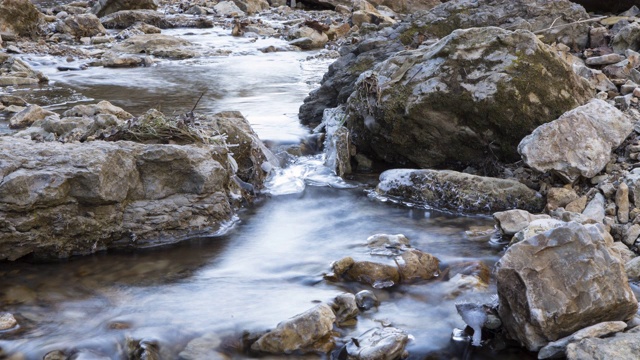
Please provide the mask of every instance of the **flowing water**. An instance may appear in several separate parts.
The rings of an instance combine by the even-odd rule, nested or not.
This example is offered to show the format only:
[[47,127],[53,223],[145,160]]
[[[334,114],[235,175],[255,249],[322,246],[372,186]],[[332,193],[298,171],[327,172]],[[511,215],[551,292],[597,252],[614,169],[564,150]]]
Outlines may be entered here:
[[[262,200],[240,212],[238,220],[226,233],[190,240],[174,246],[130,252],[107,252],[57,263],[38,264],[0,263],[0,311],[13,312],[21,327],[0,334],[0,354],[21,354],[28,359],[40,359],[51,350],[80,351],[86,359],[101,353],[112,359],[122,359],[124,338],[158,341],[164,359],[174,359],[190,340],[207,335],[225,339],[239,338],[243,331],[259,331],[274,327],[277,323],[347,291],[374,290],[382,305],[360,315],[356,326],[341,330],[346,340],[373,327],[391,324],[412,334],[408,349],[412,359],[524,359],[530,354],[471,350],[468,346],[451,342],[452,329],[465,327],[455,308],[456,301],[486,301],[496,291],[493,283],[486,290],[461,290],[446,278],[384,290],[353,283],[333,283],[322,279],[331,262],[347,256],[369,260],[366,238],[377,233],[404,234],[411,240],[412,246],[437,256],[442,262],[481,261],[491,267],[499,257],[502,246],[483,238],[469,238],[464,232],[475,227],[490,228],[494,224],[490,218],[463,216],[383,201],[370,196],[371,180],[344,182],[323,166],[321,156],[299,158],[275,173]],[[296,143],[310,132],[297,122],[297,110],[306,94],[316,86],[331,61],[314,58],[315,52],[263,53],[255,49],[272,44],[283,45],[281,40],[232,38],[227,30],[218,28],[205,30],[175,29],[164,33],[180,36],[204,46],[232,50],[232,55],[179,61],[163,61],[151,68],[117,69],[91,68],[85,71],[59,72],[55,68],[67,60],[48,56],[23,56],[36,68],[51,78],[49,85],[24,89],[2,89],[25,97],[58,112],[79,103],[108,100],[138,116],[152,106],[169,113],[189,111],[200,94],[206,92],[196,111],[240,110],[249,120],[262,139],[280,143]],[[226,351],[233,358],[247,357],[240,352]]]

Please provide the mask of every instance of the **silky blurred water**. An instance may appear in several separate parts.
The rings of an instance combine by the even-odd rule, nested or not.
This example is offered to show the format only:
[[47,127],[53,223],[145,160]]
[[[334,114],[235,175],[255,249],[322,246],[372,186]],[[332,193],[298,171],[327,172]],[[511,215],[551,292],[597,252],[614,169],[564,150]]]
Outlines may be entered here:
[[[376,326],[393,325],[413,335],[408,347],[411,359],[525,359],[528,354],[469,350],[468,346],[451,343],[451,332],[465,325],[456,312],[455,303],[463,300],[486,301],[495,291],[493,281],[486,289],[465,289],[446,278],[383,290],[359,284],[327,282],[322,276],[329,271],[331,262],[347,256],[370,260],[366,238],[377,233],[406,234],[414,247],[437,256],[444,265],[478,260],[491,267],[498,258],[502,247],[485,237],[469,237],[465,232],[472,229],[491,230],[494,221],[485,217],[469,217],[384,202],[370,196],[372,179],[345,182],[324,166],[323,155],[295,158],[285,168],[275,170],[260,201],[240,212],[238,221],[227,234],[190,240],[174,246],[133,252],[109,252],[49,264],[0,263],[0,311],[12,312],[20,324],[18,329],[0,332],[0,358],[11,355],[18,359],[41,359],[50,351],[58,350],[70,353],[95,354],[93,358],[126,359],[126,338],[158,342],[163,359],[176,359],[189,341],[207,335],[238,340],[244,331],[258,331],[276,327],[277,323],[347,291],[373,290],[381,301],[379,308],[360,314],[357,325],[340,331],[346,340]],[[59,112],[77,104],[107,100],[138,116],[153,106],[168,114],[190,111],[201,92],[206,92],[196,111],[207,113],[229,110],[242,111],[262,139],[280,143],[296,143],[311,132],[297,121],[297,111],[307,93],[317,86],[330,61],[313,58],[318,52],[259,52],[259,47],[285,45],[283,40],[232,38],[227,29],[176,29],[162,32],[188,39],[206,49],[230,50],[230,55],[175,61],[162,60],[154,67],[126,69],[90,68],[84,71],[59,72],[57,65],[81,65],[82,61],[46,56],[24,55],[24,59],[51,78],[49,85],[4,90]],[[243,358],[248,355],[219,348],[232,358]]]

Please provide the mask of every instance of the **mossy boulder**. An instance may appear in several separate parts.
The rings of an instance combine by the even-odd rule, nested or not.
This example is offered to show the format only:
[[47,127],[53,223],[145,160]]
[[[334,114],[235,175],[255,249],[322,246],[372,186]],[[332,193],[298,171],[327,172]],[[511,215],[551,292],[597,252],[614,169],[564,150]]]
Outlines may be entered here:
[[40,25],[43,21],[43,16],[31,1],[25,0],[0,0],[0,32],[5,32],[19,36],[34,37],[38,35]]
[[574,73],[569,66],[531,32],[520,30],[514,32],[495,27],[458,30],[429,47],[401,52],[361,75],[356,85],[356,90],[348,100],[346,125],[359,152],[398,165],[413,165],[424,168],[447,165],[453,162],[467,164],[482,164],[489,158],[504,161],[518,161],[517,146],[521,139],[537,127],[588,101],[594,93],[588,84]]

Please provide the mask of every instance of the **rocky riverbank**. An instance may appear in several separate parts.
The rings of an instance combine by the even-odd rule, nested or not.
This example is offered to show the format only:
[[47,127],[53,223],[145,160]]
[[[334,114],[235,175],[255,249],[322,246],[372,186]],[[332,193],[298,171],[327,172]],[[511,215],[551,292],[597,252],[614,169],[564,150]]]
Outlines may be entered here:
[[[80,67],[59,69],[81,71],[88,67],[149,67],[159,60],[229,55],[161,33],[166,28],[225,26],[235,37],[286,37],[288,46],[260,49],[265,52],[325,49],[319,56],[336,57],[318,90],[311,93],[300,110],[301,123],[314,126],[332,154],[336,173],[347,178],[387,167],[371,197],[419,206],[436,207],[462,213],[494,215],[499,236],[510,244],[495,268],[495,279],[485,264],[446,264],[425,251],[413,248],[405,236],[377,234],[366,240],[372,259],[337,258],[323,278],[327,283],[357,283],[381,290],[406,284],[449,287],[451,297],[485,288],[494,280],[497,286],[497,301],[485,304],[462,303],[456,308],[468,326],[453,335],[476,346],[498,346],[506,338],[543,357],[634,359],[638,337],[638,303],[630,284],[640,279],[640,174],[637,170],[640,151],[639,103],[640,93],[640,9],[598,8],[595,15],[571,1],[461,1],[372,4],[363,0],[340,3],[320,1],[301,2],[301,10],[261,0],[209,1],[77,2],[39,9],[26,0],[0,1],[0,86],[35,85],[49,80],[19,58],[20,53],[45,53],[83,60]],[[136,116],[107,102],[76,106],[58,115],[14,96],[2,95],[0,105],[15,133],[0,138],[0,260],[65,258],[112,248],[153,246],[219,230],[232,220],[241,204],[258,196],[270,171],[279,164],[240,113],[227,112],[206,116],[191,112],[170,117],[154,109]],[[389,326],[372,329],[349,341],[340,334],[380,300],[367,291],[343,294],[279,324],[274,330],[223,339],[208,336],[193,339],[180,353],[180,358],[224,357],[230,350],[252,355],[275,354],[331,353],[346,359],[393,359],[407,357],[405,348],[411,337],[404,330]],[[128,358],[160,358],[158,344],[145,339],[127,340]],[[5,314],[0,331],[12,332],[18,325],[12,314]],[[45,358],[75,356],[56,349]]]

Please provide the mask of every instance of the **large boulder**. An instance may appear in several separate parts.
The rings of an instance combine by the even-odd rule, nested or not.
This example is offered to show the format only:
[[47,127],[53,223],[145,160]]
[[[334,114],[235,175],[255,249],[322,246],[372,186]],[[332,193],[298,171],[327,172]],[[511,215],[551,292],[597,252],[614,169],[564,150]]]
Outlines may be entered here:
[[[0,137],[0,219],[0,260],[13,260],[29,254],[37,259],[60,258],[90,253],[108,248],[133,248],[167,244],[206,232],[216,231],[232,218],[242,199],[251,200],[254,188],[259,190],[271,166],[266,151],[253,131],[241,134],[248,126],[244,118],[212,115],[201,120],[210,124],[198,131],[218,134],[214,140],[199,143],[192,140],[198,133],[184,137],[184,133],[177,133],[171,142],[183,144],[158,144],[159,138],[149,139],[151,143],[90,141],[83,143],[36,142],[16,137]],[[92,128],[108,119],[112,119],[110,135],[122,137],[128,133],[132,139],[141,139],[148,127],[140,128],[138,121],[146,116],[135,118],[124,125],[115,115],[102,113],[91,116],[64,118],[55,124],[41,123],[44,132],[58,128],[68,130],[72,119],[93,121]],[[176,127],[169,124],[157,130],[165,133]],[[155,124],[167,121],[154,113]],[[233,119],[234,124],[222,125]],[[243,142],[235,145],[235,139]]]
[[5,32],[13,35],[34,37],[38,34],[41,23],[43,23],[43,14],[40,13],[32,1],[26,0],[0,0],[0,33]]
[[100,20],[104,27],[108,29],[125,29],[138,23],[143,23],[157,27],[161,29],[173,28],[175,26],[169,21],[166,18],[162,13],[154,10],[123,10],[101,17]]
[[31,66],[21,59],[9,55],[4,53],[0,53],[0,86],[34,85],[40,83],[47,82],[48,78],[44,74],[39,71],[34,70]]
[[608,250],[614,241],[601,225],[583,225],[573,222],[524,240],[510,247],[496,265],[497,285],[500,305],[499,312],[505,328],[510,336],[519,341],[531,351],[537,351],[548,343],[569,335],[583,328],[605,321],[623,321],[631,319],[638,309],[638,303],[630,287],[620,258]]
[[138,54],[142,53],[159,57],[178,59],[192,58],[198,55],[198,51],[194,50],[194,45],[188,41],[174,36],[159,34],[144,34],[131,37],[125,40],[121,43],[113,47],[113,51],[134,54]]
[[288,354],[295,351],[300,352],[311,352],[327,350],[332,347],[330,336],[336,318],[334,313],[330,306],[326,304],[321,304],[288,320],[279,323],[276,328],[265,334],[252,344],[251,349],[255,351],[278,354]]
[[155,0],[98,0],[91,9],[92,13],[100,17],[124,10],[142,10],[140,9],[156,10],[158,6]]
[[541,172],[552,171],[570,183],[581,176],[587,178],[592,178],[602,170],[610,160],[612,150],[620,145],[633,130],[634,120],[603,100],[594,99],[588,103],[565,113],[556,120],[538,127],[529,135],[523,138],[518,147],[518,151],[527,165]]
[[513,32],[494,27],[488,27],[455,31],[430,47],[401,52],[361,75],[348,102],[346,126],[352,131],[352,137],[358,151],[394,164],[412,164],[424,168],[447,164],[452,162],[481,163],[494,156],[503,161],[514,161],[518,159],[516,148],[521,139],[538,126],[555,119],[565,112],[588,101],[594,92],[562,59],[531,32],[518,30]]
[[305,124],[320,123],[324,108],[333,108],[345,103],[350,94],[354,91],[354,85],[359,75],[395,53],[409,47],[417,47],[425,40],[446,36],[454,30],[460,28],[495,26],[511,30],[520,29],[532,31],[544,31],[540,34],[544,43],[562,42],[572,47],[585,47],[590,24],[577,22],[588,18],[588,14],[579,6],[567,0],[548,1],[544,0],[494,0],[488,1],[450,0],[427,11],[416,11],[397,26],[384,28],[377,32],[365,36],[358,44],[343,47],[340,58],[329,68],[323,79],[320,87],[309,95],[300,109],[300,121]]
[[539,213],[545,205],[545,200],[540,194],[521,183],[511,180],[477,176],[453,171],[394,169],[382,173],[376,191],[380,195],[403,200],[408,202],[467,213],[490,213],[513,209],[521,209]]
[[85,37],[91,37],[103,34],[106,34],[106,30],[98,18],[93,14],[80,14],[76,15],[72,15],[66,18],[58,27],[58,31],[65,33],[78,38]]

